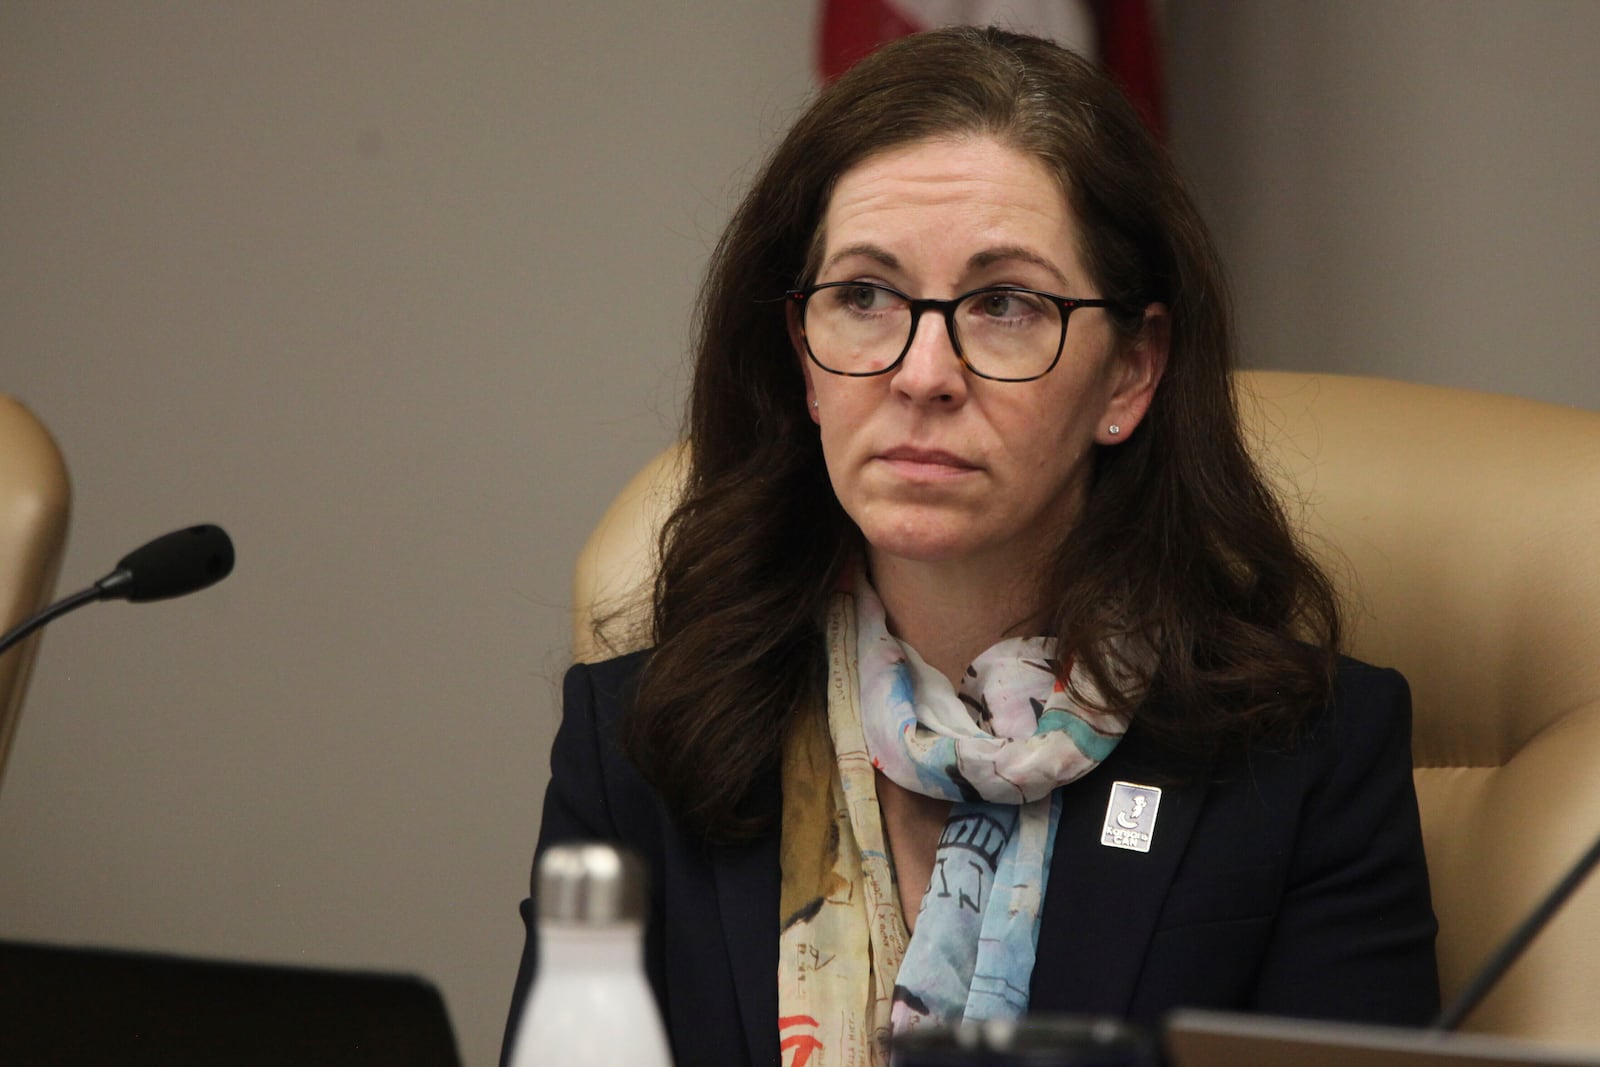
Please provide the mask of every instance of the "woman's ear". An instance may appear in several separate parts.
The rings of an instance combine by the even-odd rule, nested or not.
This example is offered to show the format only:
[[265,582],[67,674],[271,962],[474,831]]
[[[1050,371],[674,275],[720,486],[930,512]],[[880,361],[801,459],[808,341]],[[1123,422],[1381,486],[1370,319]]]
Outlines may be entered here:
[[1152,303],[1144,310],[1144,318],[1137,336],[1130,342],[1123,344],[1113,359],[1111,392],[1104,416],[1096,430],[1095,441],[1103,445],[1111,445],[1126,440],[1148,411],[1166,366],[1170,341],[1171,316],[1164,304]]
[[807,413],[813,422],[820,425],[820,416],[812,373],[812,368],[800,319],[800,305],[791,299],[785,304],[787,330],[790,342],[804,378]]

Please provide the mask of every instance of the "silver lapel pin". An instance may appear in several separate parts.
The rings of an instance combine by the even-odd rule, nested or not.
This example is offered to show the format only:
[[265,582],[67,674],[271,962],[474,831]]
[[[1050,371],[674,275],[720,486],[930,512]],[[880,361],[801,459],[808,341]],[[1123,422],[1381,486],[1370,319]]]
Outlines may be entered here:
[[1113,783],[1105,815],[1101,845],[1142,852],[1150,851],[1162,790],[1157,787],[1122,781]]

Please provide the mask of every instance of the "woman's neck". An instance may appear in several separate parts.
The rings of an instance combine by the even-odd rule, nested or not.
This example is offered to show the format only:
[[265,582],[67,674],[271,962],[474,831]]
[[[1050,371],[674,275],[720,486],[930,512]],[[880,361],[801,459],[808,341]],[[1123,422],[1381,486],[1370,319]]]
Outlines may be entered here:
[[1032,572],[1022,573],[1013,565],[997,568],[975,568],[968,563],[950,565],[885,557],[868,552],[871,581],[885,607],[890,631],[917,651],[924,661],[950,679],[958,689],[966,668],[984,651],[1007,636],[1034,636],[1043,626],[1038,602],[1040,581]]

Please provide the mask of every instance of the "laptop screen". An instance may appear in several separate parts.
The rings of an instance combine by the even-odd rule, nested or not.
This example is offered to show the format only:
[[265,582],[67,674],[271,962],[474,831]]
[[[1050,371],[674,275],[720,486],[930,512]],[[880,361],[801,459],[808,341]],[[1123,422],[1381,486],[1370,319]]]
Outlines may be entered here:
[[1476,1067],[1600,1067],[1600,1051],[1534,1044],[1495,1036],[1343,1023],[1307,1021],[1186,1009],[1169,1014],[1163,1035],[1170,1067]]

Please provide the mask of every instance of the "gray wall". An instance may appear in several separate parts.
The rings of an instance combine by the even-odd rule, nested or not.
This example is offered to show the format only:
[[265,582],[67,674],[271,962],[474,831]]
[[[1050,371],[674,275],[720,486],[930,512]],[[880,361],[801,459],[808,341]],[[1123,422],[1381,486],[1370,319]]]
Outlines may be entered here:
[[[492,1063],[521,937],[518,919],[566,648],[569,564],[613,491],[675,432],[687,311],[704,258],[751,163],[809,91],[809,3],[489,6],[416,3],[12,3],[0,10],[0,387],[33,405],[58,434],[76,478],[76,514],[62,586],[85,585],[140,540],[189,521],[220,521],[237,537],[239,572],[219,588],[173,604],[103,606],[58,623],[47,638],[0,796],[0,937],[420,971],[443,986],[469,1063]],[[1204,4],[1171,5],[1176,140],[1236,268],[1249,355],[1257,364],[1359,371],[1495,389],[1600,408],[1593,276],[1600,4]]]
[[1234,271],[1246,360],[1256,365],[1362,373],[1470,387],[1600,409],[1600,300],[1595,299],[1600,240],[1600,5],[1589,0],[1341,0],[1337,4],[1272,0],[1180,0],[1169,5],[1175,141]]
[[571,561],[617,487],[675,433],[687,310],[741,174],[810,88],[810,10],[799,4],[462,5],[440,2],[44,2],[0,5],[0,388],[23,398],[54,428],[74,473],[76,509],[62,585],[86,585],[142,539],[193,521],[221,522],[238,541],[238,572],[223,585],[182,602],[99,606],[56,624],[46,638],[0,795],[0,937],[166,949],[218,956],[418,970],[441,984],[470,1064],[493,1063],[522,937],[520,918],[566,654]]

